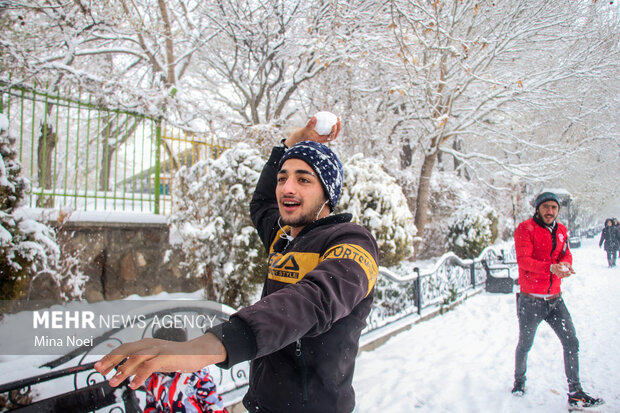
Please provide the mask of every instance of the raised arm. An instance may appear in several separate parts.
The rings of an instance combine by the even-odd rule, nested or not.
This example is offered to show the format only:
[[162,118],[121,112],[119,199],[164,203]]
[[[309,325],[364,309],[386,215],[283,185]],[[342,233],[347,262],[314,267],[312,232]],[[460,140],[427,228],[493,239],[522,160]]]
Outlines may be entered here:
[[321,143],[330,142],[336,139],[341,129],[341,123],[339,118],[329,135],[320,135],[314,130],[317,120],[313,116],[304,127],[297,129],[291,133],[287,139],[283,141],[284,146],[278,146],[274,147],[269,158],[262,171],[250,204],[250,214],[254,225],[257,230],[265,248],[268,250],[274,236],[278,229],[277,223],[279,215],[278,207],[275,193],[277,182],[276,183],[277,168],[280,160],[284,154],[285,150],[299,142],[309,140]]

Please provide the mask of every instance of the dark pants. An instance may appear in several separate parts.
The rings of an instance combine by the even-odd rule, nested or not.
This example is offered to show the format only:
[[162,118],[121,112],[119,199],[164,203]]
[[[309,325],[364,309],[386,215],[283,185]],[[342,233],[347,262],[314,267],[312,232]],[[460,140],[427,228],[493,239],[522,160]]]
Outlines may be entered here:
[[607,258],[609,266],[615,266],[616,264],[616,250],[609,250],[611,251],[607,251]]
[[515,360],[515,381],[525,381],[525,375],[527,367],[527,359],[528,353],[532,347],[537,328],[543,320],[550,325],[562,343],[564,356],[564,365],[570,392],[580,390],[579,365],[578,355],[579,345],[572,319],[562,298],[558,298],[547,301],[521,294],[517,294],[517,311],[519,323],[519,341],[516,349]]

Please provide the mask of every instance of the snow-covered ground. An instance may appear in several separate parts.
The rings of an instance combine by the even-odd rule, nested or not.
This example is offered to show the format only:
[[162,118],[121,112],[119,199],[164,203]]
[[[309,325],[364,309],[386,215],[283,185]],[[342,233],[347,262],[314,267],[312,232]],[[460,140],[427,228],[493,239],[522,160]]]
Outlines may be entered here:
[[[354,380],[357,402],[356,413],[363,413],[381,411],[397,412],[460,413],[516,413],[533,412],[550,413],[567,411],[566,385],[561,344],[546,322],[540,325],[532,350],[529,355],[526,394],[519,399],[510,393],[513,381],[514,353],[518,335],[518,328],[514,294],[503,295],[484,293],[473,297],[446,314],[416,325],[391,339],[374,351],[362,353],[358,359]],[[584,239],[582,247],[573,250],[575,274],[563,282],[564,299],[572,316],[580,342],[581,378],[584,391],[605,399],[606,404],[595,409],[599,412],[620,413],[620,267],[608,269],[604,251],[598,248],[598,238]]]

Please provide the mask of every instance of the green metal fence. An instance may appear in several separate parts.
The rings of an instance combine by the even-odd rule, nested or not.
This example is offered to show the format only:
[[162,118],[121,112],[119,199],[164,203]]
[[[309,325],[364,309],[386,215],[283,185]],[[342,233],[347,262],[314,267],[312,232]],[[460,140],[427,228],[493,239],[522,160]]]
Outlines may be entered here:
[[230,145],[208,136],[195,134],[167,125],[163,120],[151,118],[135,112],[103,107],[92,101],[92,96],[64,96],[20,85],[11,85],[0,81],[0,111],[9,117],[9,133],[17,139],[17,146],[23,174],[30,180],[29,206],[58,209],[66,207],[76,210],[93,211],[137,211],[167,214],[171,212],[173,177],[179,167],[207,157],[216,157]]

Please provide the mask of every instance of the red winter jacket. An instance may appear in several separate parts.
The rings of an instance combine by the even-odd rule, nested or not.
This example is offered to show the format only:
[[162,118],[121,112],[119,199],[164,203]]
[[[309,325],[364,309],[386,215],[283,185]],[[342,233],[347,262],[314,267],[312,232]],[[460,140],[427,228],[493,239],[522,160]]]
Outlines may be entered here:
[[[515,232],[515,247],[519,272],[520,292],[536,294],[556,294],[561,292],[561,278],[550,272],[550,265],[562,262],[566,262],[572,265],[572,255],[569,249],[567,231],[565,226],[557,222],[553,231],[538,223],[533,217],[519,224]],[[555,243],[552,241],[555,234]]]

